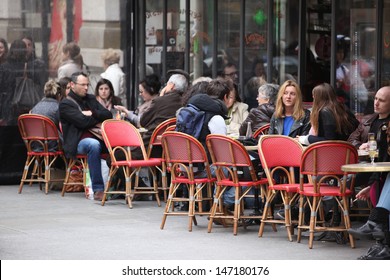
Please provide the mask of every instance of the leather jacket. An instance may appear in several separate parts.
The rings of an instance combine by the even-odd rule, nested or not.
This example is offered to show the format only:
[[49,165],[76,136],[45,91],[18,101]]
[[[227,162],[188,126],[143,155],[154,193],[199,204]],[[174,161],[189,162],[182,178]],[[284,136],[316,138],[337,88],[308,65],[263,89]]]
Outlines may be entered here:
[[[309,132],[311,127],[310,120],[310,111],[306,109],[305,110],[305,114],[301,119],[297,120],[295,120],[291,128],[290,132],[288,136],[294,138],[297,136],[307,135]],[[282,135],[283,133],[283,128],[284,118],[277,118],[273,115],[271,119],[270,124],[269,134],[277,134]]]
[[349,142],[358,149],[362,144],[367,142],[368,140],[368,135],[371,125],[378,116],[377,112],[373,114],[367,115],[363,117],[359,125],[355,131],[351,133],[351,134],[348,139],[348,143]]
[[240,132],[240,135],[245,135],[247,130],[247,123],[250,122],[251,124],[253,134],[257,129],[266,124],[270,123],[270,120],[275,110],[275,105],[273,104],[266,103],[260,105],[256,108],[251,109],[249,114],[242,124],[241,124],[239,132]]

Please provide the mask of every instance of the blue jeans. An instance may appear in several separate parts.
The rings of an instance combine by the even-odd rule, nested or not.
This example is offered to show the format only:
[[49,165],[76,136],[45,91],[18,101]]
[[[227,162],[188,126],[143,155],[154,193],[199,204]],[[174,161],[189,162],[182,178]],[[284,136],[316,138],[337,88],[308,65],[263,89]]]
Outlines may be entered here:
[[93,190],[95,192],[104,190],[104,183],[102,175],[101,166],[101,149],[102,151],[101,143],[97,140],[93,138],[83,138],[79,143],[77,149],[77,153],[82,154],[86,154],[89,167],[90,176]]
[[387,176],[383,187],[380,195],[378,203],[377,203],[376,207],[379,207],[387,209],[389,212],[390,210],[390,171]]

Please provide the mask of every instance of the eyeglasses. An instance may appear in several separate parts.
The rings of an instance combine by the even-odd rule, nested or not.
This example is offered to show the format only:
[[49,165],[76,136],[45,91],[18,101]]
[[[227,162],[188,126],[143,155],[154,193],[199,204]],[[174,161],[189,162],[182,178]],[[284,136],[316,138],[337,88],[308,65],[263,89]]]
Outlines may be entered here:
[[83,87],[88,87],[91,85],[88,83],[86,84],[82,83],[84,84],[78,83],[74,83],[77,84]]
[[238,75],[238,74],[237,70],[236,72],[233,72],[228,74],[224,73],[224,76],[229,76],[230,77]]

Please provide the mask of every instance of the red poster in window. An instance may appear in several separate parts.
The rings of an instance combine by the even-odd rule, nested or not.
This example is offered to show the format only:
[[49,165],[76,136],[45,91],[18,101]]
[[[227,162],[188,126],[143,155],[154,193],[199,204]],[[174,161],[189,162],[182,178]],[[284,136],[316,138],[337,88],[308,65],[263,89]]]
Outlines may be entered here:
[[[57,70],[62,61],[61,62],[62,53],[62,49],[63,45],[67,42],[67,34],[66,30],[67,22],[66,12],[67,8],[66,4],[66,0],[53,0],[52,19],[52,25],[50,37],[49,50],[49,70],[51,78],[57,76]],[[82,0],[74,0],[73,7],[73,38],[75,42],[79,42],[79,36],[80,30],[82,23]]]

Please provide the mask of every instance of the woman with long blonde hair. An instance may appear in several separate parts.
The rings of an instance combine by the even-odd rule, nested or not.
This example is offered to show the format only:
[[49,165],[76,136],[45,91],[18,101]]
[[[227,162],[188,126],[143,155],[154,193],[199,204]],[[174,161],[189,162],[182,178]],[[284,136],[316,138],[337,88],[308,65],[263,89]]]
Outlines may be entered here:
[[270,127],[269,134],[279,134],[294,137],[308,134],[310,129],[310,111],[303,108],[302,93],[298,84],[291,80],[287,80],[280,87],[276,100],[275,111],[270,121]]
[[356,128],[359,123],[353,114],[341,103],[337,99],[336,93],[331,85],[327,83],[318,84],[312,91],[313,99],[313,105],[310,119],[312,128],[309,135],[299,137],[299,141],[303,144],[308,145],[319,141],[330,140],[347,140],[349,136]]

